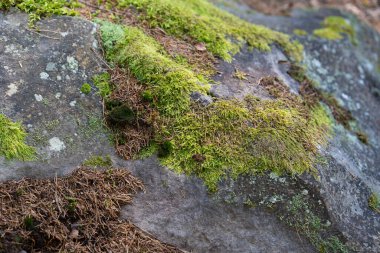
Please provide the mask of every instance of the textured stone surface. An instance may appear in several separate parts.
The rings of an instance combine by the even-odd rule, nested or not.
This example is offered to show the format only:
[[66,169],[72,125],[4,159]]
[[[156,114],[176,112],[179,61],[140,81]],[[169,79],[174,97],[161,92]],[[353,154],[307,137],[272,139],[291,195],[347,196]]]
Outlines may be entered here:
[[[315,252],[309,243],[300,235],[286,227],[272,213],[260,208],[249,208],[242,206],[249,196],[259,202],[271,201],[274,196],[282,196],[285,202],[291,194],[310,192],[316,202],[321,203],[321,212],[326,212],[333,226],[341,231],[351,245],[360,252],[380,252],[380,216],[368,208],[368,197],[372,191],[380,192],[380,98],[380,74],[376,68],[379,62],[380,37],[372,30],[356,22],[352,22],[358,32],[359,45],[355,47],[346,39],[334,42],[318,39],[311,36],[297,37],[305,47],[305,64],[311,77],[320,83],[321,89],[334,95],[345,108],[351,110],[356,120],[356,126],[369,136],[369,146],[362,144],[353,133],[339,125],[335,126],[336,133],[328,149],[322,150],[327,162],[319,166],[320,182],[304,175],[299,181],[286,177],[278,178],[270,174],[259,177],[243,177],[236,181],[227,180],[221,184],[221,191],[216,195],[209,195],[200,180],[175,174],[160,166],[155,158],[126,162],[116,157],[104,129],[99,127],[102,111],[101,99],[92,92],[89,96],[80,95],[80,88],[92,75],[101,71],[100,63],[94,52],[96,45],[93,24],[79,19],[67,18],[53,18],[40,23],[41,29],[50,31],[41,36],[26,29],[26,16],[15,13],[4,16],[0,12],[0,110],[12,119],[22,121],[30,133],[28,142],[38,148],[41,160],[30,163],[11,162],[0,160],[0,180],[29,176],[48,177],[68,173],[91,154],[110,154],[115,165],[129,168],[146,183],[146,192],[138,195],[132,205],[123,209],[123,216],[162,240],[193,252]],[[221,84],[212,86],[211,94],[216,97],[241,98],[250,94],[266,99],[271,97],[258,84],[260,79],[269,75],[279,76],[297,94],[298,84],[287,75],[286,56],[274,45],[272,52],[243,51],[237,55],[231,64],[221,62],[218,67],[221,73],[214,78]],[[251,22],[265,25],[290,34],[296,28],[303,29],[311,33],[326,16],[343,14],[334,10],[321,10],[317,12],[295,11],[292,17],[282,17],[266,16],[253,12],[245,6],[229,4],[223,7]],[[246,80],[241,80],[233,76],[238,69],[246,74]]]
[[[26,163],[0,160],[0,181],[25,177],[50,177],[68,174],[91,155],[109,154],[116,166],[130,168],[134,175],[139,176],[146,184],[146,192],[137,196],[135,204],[124,209],[123,216],[160,239],[190,251],[201,252],[314,252],[309,243],[279,222],[274,215],[261,210],[248,209],[241,206],[226,205],[210,196],[200,180],[175,174],[160,166],[156,158],[152,158],[142,161],[124,161],[116,157],[105,130],[100,127],[102,112],[102,105],[98,96],[93,92],[88,97],[80,93],[81,84],[90,81],[91,76],[102,71],[96,53],[95,26],[89,22],[75,18],[57,17],[38,23],[39,29],[52,32],[44,32],[45,36],[27,30],[27,16],[19,13],[0,14],[0,94],[5,94],[0,101],[0,111],[14,120],[22,121],[29,133],[28,143],[37,147],[40,160]],[[211,102],[208,96],[207,101]]]
[[79,91],[82,84],[91,80],[92,75],[101,71],[99,59],[95,55],[97,41],[95,37],[96,27],[92,23],[81,20],[62,17],[46,20],[39,24],[41,35],[27,28],[27,15],[18,13],[12,13],[5,15],[0,12],[0,110],[13,120],[21,121],[29,134],[28,143],[37,148],[39,160],[34,162],[24,163],[12,161],[6,161],[0,157],[0,180],[31,175],[52,176],[56,173],[60,174],[64,171],[73,169],[93,153],[104,153],[103,147],[110,147],[101,126],[102,107],[99,96],[85,96]]
[[[340,41],[329,41],[308,35],[309,36],[295,37],[305,46],[305,61],[310,77],[318,82],[322,90],[333,95],[341,105],[351,111],[355,119],[352,129],[359,129],[369,136],[369,145],[365,145],[359,141],[353,132],[345,129],[340,125],[335,125],[335,135],[327,149],[322,151],[328,163],[317,166],[322,180],[318,182],[309,177],[302,177],[303,181],[320,193],[325,203],[332,221],[346,237],[350,245],[359,252],[380,252],[380,215],[374,212],[368,208],[368,198],[371,192],[380,193],[380,109],[379,89],[380,85],[380,74],[378,67],[380,60],[380,36],[372,29],[360,23],[352,16],[337,10],[323,9],[316,11],[310,11],[296,10],[291,17],[283,17],[267,16],[253,12],[247,7],[243,5],[234,5],[232,3],[221,7],[251,22],[264,25],[292,35],[294,29],[302,29],[311,34],[314,29],[318,28],[325,17],[332,15],[345,16],[355,28],[359,42],[357,46],[352,45],[347,37]],[[231,92],[229,96],[240,97],[240,93]],[[239,54],[236,58],[237,64],[242,60]],[[249,71],[248,67],[244,68]]]

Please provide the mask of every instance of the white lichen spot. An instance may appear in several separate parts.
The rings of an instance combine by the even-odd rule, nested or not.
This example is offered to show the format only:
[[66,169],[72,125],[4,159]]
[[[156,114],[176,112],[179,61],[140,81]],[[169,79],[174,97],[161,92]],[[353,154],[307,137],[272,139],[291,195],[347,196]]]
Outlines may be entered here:
[[71,107],[75,107],[76,103],[76,101],[71,101],[70,104]]
[[62,32],[60,33],[62,37],[65,37],[70,33],[66,32]]
[[59,75],[57,75],[57,80],[60,81],[62,80],[62,77]]
[[66,80],[71,80],[70,76],[68,75],[65,76]]
[[54,137],[49,140],[49,146],[50,144],[49,148],[50,150],[55,152],[59,152],[65,149],[66,147],[63,141],[61,141],[58,137]]
[[302,195],[306,195],[304,196],[308,195],[308,190],[304,189],[302,192]]
[[92,47],[95,49],[99,48],[98,47],[98,43],[95,39],[92,44]]
[[341,95],[343,99],[348,100],[350,100],[349,96],[344,93],[341,94]]
[[45,72],[41,72],[40,74],[40,78],[43,80],[47,80],[49,78],[49,74]]
[[43,99],[42,95],[36,94],[34,94],[34,96],[37,102],[41,102]]
[[17,93],[18,91],[18,85],[20,84],[16,83],[11,83],[8,87],[8,91],[6,92],[6,96],[10,96],[9,97]]
[[57,71],[56,63],[52,62],[49,62],[46,67],[46,71]]
[[55,94],[55,98],[57,99],[61,99],[59,98],[63,95],[62,94],[58,92],[58,93]]
[[69,69],[73,71],[75,74],[78,70],[78,66],[79,68],[78,62],[75,58],[71,56],[67,56],[67,61]]

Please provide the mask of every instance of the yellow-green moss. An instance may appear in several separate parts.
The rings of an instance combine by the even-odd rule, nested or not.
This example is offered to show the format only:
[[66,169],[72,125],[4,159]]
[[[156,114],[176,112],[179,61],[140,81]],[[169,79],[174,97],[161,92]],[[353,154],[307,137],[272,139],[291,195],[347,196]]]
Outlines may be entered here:
[[112,167],[112,161],[110,156],[108,155],[103,157],[101,156],[92,156],[85,160],[83,163],[84,166],[93,167]]
[[124,27],[107,22],[100,21],[102,37],[106,53],[106,58],[112,63],[121,66],[128,67],[134,76],[141,82],[151,86],[150,90],[157,99],[157,107],[161,113],[170,116],[178,115],[188,110],[190,104],[190,100],[189,96],[192,91],[206,92],[209,87],[199,85],[207,82],[204,77],[195,75],[192,71],[169,57],[165,52],[161,45],[152,38],[145,35],[139,28],[126,26]]
[[270,101],[264,101],[258,100],[254,97],[248,97],[242,102],[230,100],[219,100],[207,107],[201,107],[189,101],[191,91],[207,92],[208,88],[205,84],[205,77],[196,76],[193,72],[170,57],[156,41],[137,28],[117,25],[99,20],[100,28],[107,60],[112,64],[127,68],[141,82],[147,84],[155,99],[154,104],[160,113],[156,123],[157,127],[155,141],[159,144],[158,149],[170,142],[170,150],[160,157],[162,163],[178,172],[197,175],[204,180],[210,190],[215,190],[220,179],[228,175],[236,176],[246,173],[254,173],[270,170],[282,173],[300,174],[313,171],[313,165],[315,161],[317,146],[323,144],[326,140],[331,122],[324,108],[319,105],[311,109],[307,118],[304,113],[305,108],[292,107],[280,98]]
[[302,29],[294,29],[293,32],[295,35],[300,36],[304,36],[308,35],[308,32]]
[[29,25],[32,26],[39,20],[44,17],[47,17],[53,15],[71,15],[69,16],[77,15],[73,8],[78,7],[78,2],[74,0],[53,0],[55,1],[49,0],[2,0],[0,3],[0,9],[8,9],[11,7],[16,7],[21,10],[29,14]]
[[325,18],[323,22],[322,23],[323,28],[318,29],[314,30],[313,34],[316,36],[330,40],[338,40],[342,39],[344,34],[346,34],[350,39],[353,44],[356,44],[356,36],[354,28],[353,28],[347,20],[342,17],[336,16],[330,16],[326,18]]
[[237,53],[243,44],[247,43],[250,47],[266,51],[270,50],[270,45],[276,43],[283,47],[284,51],[296,61],[300,61],[302,57],[303,46],[297,42],[291,42],[290,37],[282,33],[271,30],[263,26],[251,24],[236,17],[216,7],[205,0],[118,0],[119,6],[123,8],[133,6],[139,10],[141,14],[141,18],[149,22],[150,26],[155,27],[159,27],[171,34],[180,37],[190,37],[196,41],[205,43],[209,51],[227,61],[231,61],[233,54]]
[[375,193],[371,193],[371,194],[368,200],[368,206],[374,211],[380,213],[380,201],[379,196]]
[[34,159],[36,154],[35,149],[25,144],[26,133],[23,129],[20,123],[14,123],[4,115],[0,114],[0,155],[3,156],[7,159],[30,160]]

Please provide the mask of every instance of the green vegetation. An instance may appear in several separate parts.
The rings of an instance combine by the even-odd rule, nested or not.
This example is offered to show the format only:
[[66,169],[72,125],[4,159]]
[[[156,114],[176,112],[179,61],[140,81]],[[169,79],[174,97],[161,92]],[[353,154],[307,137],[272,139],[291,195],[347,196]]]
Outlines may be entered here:
[[73,9],[79,6],[77,1],[71,0],[70,1],[64,0],[53,0],[55,1],[47,0],[2,0],[0,3],[0,9],[6,10],[12,7],[16,7],[21,10],[29,14],[29,24],[32,28],[37,21],[44,17],[47,17],[53,15],[68,15],[72,16],[77,14]]
[[304,36],[308,35],[308,32],[302,29],[294,29],[293,32],[295,35],[300,36]]
[[229,174],[236,176],[246,173],[262,172],[269,169],[281,173],[299,174],[313,171],[313,165],[315,158],[316,146],[325,142],[331,122],[324,108],[317,103],[306,113],[301,104],[289,105],[282,98],[278,98],[273,101],[262,101],[252,97],[247,97],[245,102],[220,100],[205,108],[192,103],[189,98],[191,91],[206,93],[209,87],[201,85],[207,82],[204,77],[195,75],[192,71],[172,59],[154,39],[146,35],[136,27],[121,26],[99,20],[101,27],[101,32],[107,60],[112,64],[127,68],[141,83],[145,83],[155,99],[153,103],[161,115],[157,120],[157,129],[155,137],[162,163],[178,172],[197,175],[203,179],[210,190],[215,190],[220,179]]
[[0,113],[0,155],[8,159],[31,160],[35,158],[35,149],[25,144],[26,133],[23,129],[20,123],[15,123],[10,120],[4,115]]
[[108,73],[104,73],[102,74],[96,75],[92,78],[95,86],[96,87],[98,88],[98,93],[102,98],[106,98],[107,97],[111,94],[112,90],[112,88],[110,82],[110,74]]
[[83,163],[84,166],[93,167],[112,167],[112,161],[110,156],[108,155],[104,157],[100,156],[92,156],[90,157],[86,160]]
[[220,57],[227,61],[231,61],[234,54],[246,43],[253,48],[266,51],[270,51],[270,45],[276,43],[283,47],[285,52],[296,61],[302,60],[303,46],[297,42],[291,42],[289,36],[282,33],[271,30],[263,26],[250,24],[226,12],[221,10],[205,0],[117,0],[120,8],[134,6],[141,12],[140,18],[149,22],[150,27],[159,27],[171,34],[180,37],[190,37],[198,42],[204,42],[208,50],[215,55]]
[[326,228],[328,227],[328,224],[323,224],[321,220],[311,209],[305,198],[302,194],[294,195],[287,207],[290,215],[287,220],[288,225],[292,227],[302,234],[306,236],[310,241],[317,249],[321,253],[348,253],[349,249],[344,244],[337,236],[331,236],[326,238],[321,236]]
[[80,90],[83,94],[88,95],[91,91],[91,85],[87,83],[83,84]]
[[371,193],[371,194],[368,200],[368,206],[374,211],[380,213],[380,200],[379,196],[375,193]]
[[325,18],[323,22],[322,23],[323,28],[317,29],[313,32],[316,36],[330,40],[339,40],[343,38],[342,34],[343,35],[346,34],[350,39],[353,44],[357,43],[355,31],[354,29],[347,20],[342,17],[336,16],[330,16],[326,18]]

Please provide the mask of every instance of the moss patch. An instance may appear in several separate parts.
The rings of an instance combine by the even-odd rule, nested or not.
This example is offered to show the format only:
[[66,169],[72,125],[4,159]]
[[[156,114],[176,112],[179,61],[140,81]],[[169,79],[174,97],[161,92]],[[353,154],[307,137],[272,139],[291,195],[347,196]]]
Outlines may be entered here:
[[132,5],[140,11],[142,19],[148,21],[151,27],[159,27],[171,34],[182,38],[189,37],[199,42],[203,42],[209,51],[227,61],[231,61],[232,55],[238,52],[241,47],[246,43],[253,48],[266,51],[270,51],[270,45],[274,43],[281,45],[286,53],[295,60],[300,61],[302,57],[303,50],[302,45],[296,42],[291,42],[289,36],[282,33],[271,30],[263,26],[250,24],[226,12],[219,9],[205,0],[179,0],[175,1],[167,0],[118,0],[119,6],[128,8]]
[[380,213],[380,200],[379,196],[375,193],[371,193],[371,194],[368,200],[368,206],[374,211]]
[[323,22],[322,23],[323,28],[318,29],[314,30],[313,34],[316,36],[330,40],[339,40],[343,38],[343,35],[347,35],[353,44],[356,44],[357,42],[355,31],[354,29],[347,20],[342,17],[336,16],[330,16],[326,18],[325,18]]
[[32,28],[37,21],[44,17],[47,17],[53,15],[69,15],[71,16],[76,15],[74,8],[79,6],[77,1],[71,0],[70,1],[64,0],[53,0],[55,1],[47,0],[2,0],[0,3],[0,9],[6,10],[12,7],[16,7],[21,10],[29,14],[29,24]]
[[14,123],[4,115],[0,114],[0,155],[5,157],[7,159],[30,160],[34,159],[36,154],[35,149],[25,144],[26,133],[23,129],[20,123]]
[[[170,57],[156,41],[135,27],[116,25],[108,22],[100,21],[101,27],[101,32],[107,60],[115,66],[121,66],[128,69],[141,82],[146,84],[154,99],[152,103],[159,113],[153,123],[155,127],[155,137],[162,163],[178,172],[197,175],[203,179],[210,190],[215,190],[220,179],[230,174],[236,176],[246,173],[254,173],[271,170],[281,173],[299,174],[313,171],[313,165],[315,161],[317,146],[325,141],[331,123],[324,108],[317,103],[309,108],[304,108],[301,103],[289,105],[283,97],[279,97],[272,101],[262,101],[252,97],[247,97],[245,101],[231,101],[219,100],[207,107],[202,107],[190,101],[190,92],[195,91],[206,93],[208,89],[205,78],[196,74]],[[308,110],[307,117],[304,110]]]
[[94,168],[100,167],[107,168],[112,167],[112,161],[110,156],[108,155],[103,157],[101,156],[92,156],[87,159],[83,162],[83,165],[89,167],[96,167]]
[[293,32],[295,35],[300,36],[304,36],[308,35],[308,32],[302,29],[294,29]]

